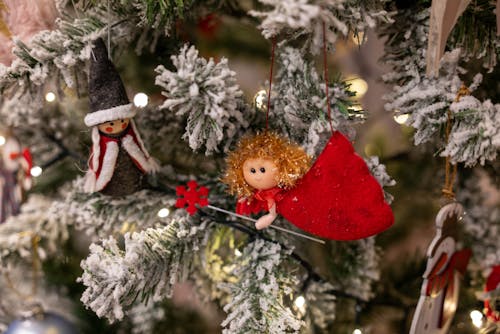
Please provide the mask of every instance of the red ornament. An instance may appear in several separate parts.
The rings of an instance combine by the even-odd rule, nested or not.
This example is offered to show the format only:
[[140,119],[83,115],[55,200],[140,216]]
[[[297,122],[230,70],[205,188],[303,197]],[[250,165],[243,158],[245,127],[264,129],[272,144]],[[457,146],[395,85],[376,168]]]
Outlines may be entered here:
[[208,199],[209,189],[203,186],[199,187],[196,181],[192,180],[187,183],[187,190],[185,186],[178,186],[176,189],[177,196],[179,197],[176,202],[176,208],[186,208],[186,210],[190,215],[194,215],[198,209],[197,204],[200,208],[208,205]]
[[200,32],[205,38],[209,39],[213,39],[219,29],[220,25],[220,20],[214,13],[210,13],[204,17],[199,20],[197,25]]
[[[489,298],[485,299],[484,304],[485,308],[485,312],[488,319],[496,323],[500,322],[500,311],[498,308],[500,301],[498,297],[494,298]],[[485,288],[485,292],[489,293],[494,291],[500,288],[500,264],[494,267],[488,277]]]
[[392,225],[394,221],[393,213],[390,207],[384,200],[383,190],[377,181],[371,174],[364,160],[356,154],[351,144],[338,130],[332,136],[325,148],[312,167],[297,184],[294,188],[284,193],[282,198],[277,201],[277,212],[299,228],[312,234],[325,238],[337,240],[354,240],[368,237],[384,231]]

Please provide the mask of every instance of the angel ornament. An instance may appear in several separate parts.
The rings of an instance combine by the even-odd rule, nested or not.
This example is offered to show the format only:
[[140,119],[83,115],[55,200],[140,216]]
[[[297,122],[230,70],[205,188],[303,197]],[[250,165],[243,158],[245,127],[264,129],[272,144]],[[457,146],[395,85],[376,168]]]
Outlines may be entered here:
[[279,214],[301,229],[317,236],[338,240],[352,240],[364,238],[381,232],[391,226],[393,222],[392,210],[384,201],[383,191],[377,181],[370,173],[364,161],[355,152],[349,141],[339,132],[334,133],[323,151],[311,167],[311,159],[300,146],[274,133],[267,131],[256,135],[243,138],[227,159],[227,167],[223,182],[228,185],[230,194],[239,196],[235,212],[246,215],[256,214],[262,211],[268,212],[257,220],[255,227],[261,229],[268,227]]
[[239,144],[237,149],[229,155],[227,160],[228,168],[224,181],[230,188],[230,192],[239,196],[236,212],[240,214],[246,214],[257,213],[261,211],[269,211],[269,213],[259,218],[256,224],[256,229],[262,229],[267,227],[277,218],[276,201],[281,199],[283,192],[293,187],[297,181],[309,170],[311,159],[301,147],[273,133],[266,132],[255,136],[244,138]]

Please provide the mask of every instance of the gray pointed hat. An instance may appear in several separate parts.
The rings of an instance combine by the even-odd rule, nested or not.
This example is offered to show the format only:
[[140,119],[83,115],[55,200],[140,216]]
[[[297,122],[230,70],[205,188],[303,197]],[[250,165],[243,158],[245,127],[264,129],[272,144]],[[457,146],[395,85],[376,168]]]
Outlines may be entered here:
[[85,124],[90,127],[110,121],[133,117],[136,113],[136,109],[133,104],[129,101],[124,85],[114,65],[108,58],[108,53],[104,41],[100,38],[94,42],[94,47],[90,59],[89,88],[89,97],[90,111],[85,118]]

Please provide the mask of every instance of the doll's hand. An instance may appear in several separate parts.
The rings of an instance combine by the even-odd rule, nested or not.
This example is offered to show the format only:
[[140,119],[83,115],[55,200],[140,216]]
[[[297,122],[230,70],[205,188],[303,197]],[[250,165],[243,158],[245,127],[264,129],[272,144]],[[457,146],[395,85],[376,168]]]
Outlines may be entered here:
[[267,227],[272,224],[272,222],[276,219],[277,215],[278,214],[269,213],[268,214],[263,216],[259,218],[255,224],[256,229],[259,230],[263,229]]

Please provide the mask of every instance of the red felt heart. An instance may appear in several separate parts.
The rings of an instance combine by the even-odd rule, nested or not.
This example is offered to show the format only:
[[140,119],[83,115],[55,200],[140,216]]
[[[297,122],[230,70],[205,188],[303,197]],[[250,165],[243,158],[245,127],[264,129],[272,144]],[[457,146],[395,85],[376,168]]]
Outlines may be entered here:
[[312,167],[293,189],[286,192],[283,197],[277,204],[277,212],[301,229],[320,237],[337,240],[354,240],[368,237],[381,232],[390,227],[394,221],[393,213],[389,205],[385,203],[382,189],[378,182],[371,174],[364,160],[356,154],[350,142],[339,132],[335,132],[322,152]]

